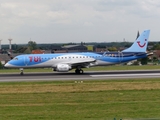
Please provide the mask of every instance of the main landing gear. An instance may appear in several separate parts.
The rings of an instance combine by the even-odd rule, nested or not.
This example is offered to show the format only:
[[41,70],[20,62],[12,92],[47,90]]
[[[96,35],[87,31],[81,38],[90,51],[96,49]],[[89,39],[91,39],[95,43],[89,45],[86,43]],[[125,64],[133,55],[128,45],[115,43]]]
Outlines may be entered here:
[[25,74],[23,72],[23,68],[20,68],[20,72],[21,70],[20,75],[21,75]]
[[82,69],[78,69],[78,67],[75,71],[76,74],[83,74],[83,70]]

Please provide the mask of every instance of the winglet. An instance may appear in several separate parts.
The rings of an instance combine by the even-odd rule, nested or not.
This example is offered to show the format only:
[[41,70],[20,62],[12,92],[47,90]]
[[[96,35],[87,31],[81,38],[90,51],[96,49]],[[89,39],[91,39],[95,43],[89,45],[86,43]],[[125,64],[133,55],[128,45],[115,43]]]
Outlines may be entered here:
[[132,45],[132,46],[127,49],[126,49],[121,52],[146,52],[148,43],[149,33],[150,35],[150,30],[145,30],[145,32],[144,30],[142,34],[141,32],[141,34]]

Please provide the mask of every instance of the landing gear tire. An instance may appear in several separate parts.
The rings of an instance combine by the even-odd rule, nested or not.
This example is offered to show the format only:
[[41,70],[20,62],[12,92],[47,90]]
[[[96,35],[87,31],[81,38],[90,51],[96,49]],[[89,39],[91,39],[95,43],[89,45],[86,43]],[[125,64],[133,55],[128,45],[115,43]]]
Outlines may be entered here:
[[24,75],[23,70],[23,68],[20,68],[20,72],[21,70],[20,75]]
[[77,68],[75,71],[76,74],[79,74],[80,72]]
[[76,69],[75,72],[77,74],[83,74],[84,73],[82,69]]
[[21,71],[20,75],[24,75],[23,71]]
[[83,70],[80,70],[80,73],[83,74]]

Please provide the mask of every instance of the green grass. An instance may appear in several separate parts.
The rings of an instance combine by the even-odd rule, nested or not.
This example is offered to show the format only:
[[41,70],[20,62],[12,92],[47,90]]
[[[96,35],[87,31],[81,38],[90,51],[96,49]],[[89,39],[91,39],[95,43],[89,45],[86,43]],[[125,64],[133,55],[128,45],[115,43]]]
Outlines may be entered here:
[[114,117],[118,119],[123,118],[123,120],[129,118],[160,118],[160,79],[153,79],[142,79],[120,80],[106,80],[95,80],[93,81],[89,80],[82,83],[76,83],[73,81],[38,82],[22,82],[4,83],[0,83],[0,119],[3,120],[33,120],[31,119],[40,120],[40,119],[47,120],[101,120],[113,120]]
[[[147,70],[160,69],[160,65],[150,65],[134,66],[129,66],[123,65],[125,66],[121,65],[113,65],[111,66],[103,66],[99,67],[85,68],[82,70],[87,71],[97,71],[112,70]],[[40,68],[38,69],[24,69],[24,72],[33,72],[31,73],[36,72],[53,72],[51,68],[45,68],[47,69]],[[18,69],[0,69],[0,73],[19,73],[20,70]]]

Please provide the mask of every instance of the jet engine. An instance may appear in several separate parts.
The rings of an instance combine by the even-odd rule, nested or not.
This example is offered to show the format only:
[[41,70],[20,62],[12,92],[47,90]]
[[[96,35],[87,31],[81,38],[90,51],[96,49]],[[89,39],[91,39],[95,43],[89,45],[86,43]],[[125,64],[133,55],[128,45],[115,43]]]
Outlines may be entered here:
[[67,64],[58,64],[55,70],[55,71],[62,72],[66,72],[70,70],[71,68],[72,67]]

